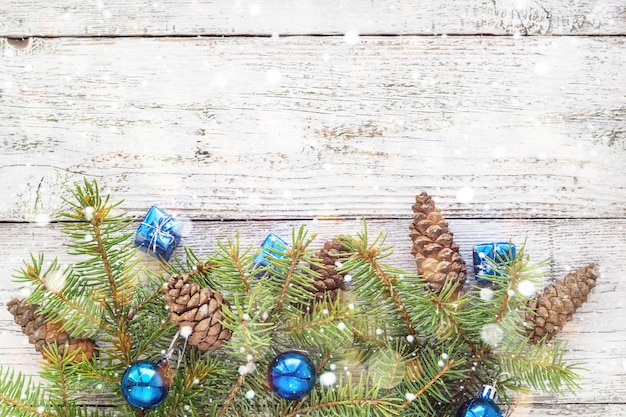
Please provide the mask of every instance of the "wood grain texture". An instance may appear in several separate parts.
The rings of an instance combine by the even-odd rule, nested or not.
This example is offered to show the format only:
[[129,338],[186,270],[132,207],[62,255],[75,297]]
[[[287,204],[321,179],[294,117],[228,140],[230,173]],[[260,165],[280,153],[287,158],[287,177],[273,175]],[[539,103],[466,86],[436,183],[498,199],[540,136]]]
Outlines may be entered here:
[[78,2],[70,0],[35,0],[27,2],[20,0],[4,0],[0,5],[0,35],[17,37],[32,36],[157,36],[169,35],[275,35],[343,34],[352,31],[369,34],[531,34],[622,34],[626,28],[626,4],[616,0],[598,2],[586,0],[485,0],[410,1],[388,0],[359,1],[301,0],[297,1],[243,0],[225,2],[202,0],[178,0],[98,1]]
[[[495,220],[451,219],[450,225],[461,248],[461,252],[469,267],[472,245],[485,241],[510,238],[519,243],[528,238],[527,253],[535,260],[551,257],[550,280],[561,277],[572,269],[592,261],[599,262],[602,267],[602,275],[588,300],[560,334],[559,338],[568,342],[567,359],[573,362],[584,362],[587,370],[583,371],[582,390],[575,396],[570,393],[556,399],[536,392],[521,399],[522,406],[515,411],[514,417],[549,415],[584,415],[592,417],[606,416],[608,411],[622,412],[624,405],[621,399],[626,393],[624,381],[626,350],[623,331],[623,318],[626,314],[626,284],[621,273],[626,267],[626,261],[623,257],[623,235],[626,228],[626,220]],[[54,223],[43,227],[27,224],[0,224],[0,235],[5,244],[0,247],[0,275],[6,283],[0,290],[0,326],[3,343],[0,347],[0,364],[12,366],[30,374],[36,373],[38,356],[21,333],[4,306],[10,298],[21,295],[16,284],[7,282],[12,270],[19,267],[30,251],[46,253],[50,258],[57,256],[62,263],[73,262],[62,246],[67,240],[60,230],[61,224]],[[200,255],[209,253],[216,248],[215,238],[225,239],[233,236],[238,230],[243,246],[257,246],[270,230],[288,239],[291,228],[303,224],[318,235],[315,243],[318,247],[326,240],[337,234],[359,232],[362,226],[360,219],[349,220],[281,221],[250,221],[236,222],[195,221],[187,223],[183,243]],[[410,219],[370,220],[367,225],[371,233],[388,231],[388,243],[395,246],[395,252],[388,262],[411,270],[413,265],[408,234],[408,226]],[[157,268],[156,261],[144,256],[149,267]]]
[[152,39],[34,39],[22,50],[0,39],[5,56],[0,62],[0,187],[7,192],[0,201],[0,221],[32,221],[37,214],[52,215],[60,203],[60,190],[85,175],[99,178],[106,189],[125,199],[130,210],[138,212],[153,203],[168,205],[194,219],[314,218],[367,216],[384,218],[407,215],[409,199],[424,188],[445,203],[450,217],[626,218],[626,85],[623,81],[626,53],[624,38],[507,38],[499,37],[397,38],[371,37],[351,46],[339,38],[304,38]]

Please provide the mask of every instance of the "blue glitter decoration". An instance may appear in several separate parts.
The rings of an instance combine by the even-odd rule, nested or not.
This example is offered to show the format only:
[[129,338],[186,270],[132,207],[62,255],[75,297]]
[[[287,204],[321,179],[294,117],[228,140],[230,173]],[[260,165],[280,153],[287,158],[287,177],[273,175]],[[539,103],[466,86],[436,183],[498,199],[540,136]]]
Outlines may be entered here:
[[161,258],[167,261],[170,257],[182,238],[183,223],[170,215],[156,206],[152,206],[148,211],[145,217],[137,230],[135,238],[135,245],[156,257]]
[[476,245],[473,251],[473,258],[474,270],[476,274],[476,281],[484,283],[491,282],[487,276],[502,276],[504,272],[503,269],[493,269],[493,264],[499,265],[503,266],[514,259],[516,255],[516,246],[508,242],[498,242]]
[[121,380],[121,391],[124,398],[130,405],[141,410],[151,409],[156,407],[164,401],[168,393],[171,381],[171,371],[166,361],[161,361],[157,363],[142,360],[134,363],[127,368]]
[[502,417],[502,412],[498,405],[494,402],[496,395],[496,390],[492,386],[484,385],[476,397],[465,402],[458,411],[456,417]]
[[297,400],[305,396],[310,393],[314,386],[316,381],[316,368],[310,359],[305,355],[296,351],[287,351],[276,356],[268,368],[268,380],[270,387],[279,397],[289,400]]
[[278,259],[284,258],[286,257],[279,255],[283,252],[290,246],[279,237],[271,232],[263,242],[261,246],[262,251],[254,257],[253,261],[254,267],[266,267],[270,265],[269,259],[270,257]]

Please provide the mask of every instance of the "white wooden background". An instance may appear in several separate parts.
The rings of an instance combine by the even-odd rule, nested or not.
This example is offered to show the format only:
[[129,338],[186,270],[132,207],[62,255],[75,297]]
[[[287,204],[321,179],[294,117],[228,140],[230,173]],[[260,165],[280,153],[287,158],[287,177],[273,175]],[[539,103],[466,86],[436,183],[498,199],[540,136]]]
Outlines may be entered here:
[[139,217],[154,202],[188,220],[184,243],[203,254],[214,248],[214,239],[240,233],[245,244],[258,245],[269,231],[284,235],[302,223],[319,233],[319,244],[336,234],[359,231],[361,215],[369,219],[372,230],[387,230],[396,250],[393,262],[412,269],[408,232],[413,196],[423,190],[433,194],[446,214],[469,266],[472,245],[491,240],[528,238],[528,251],[536,260],[551,257],[551,280],[591,260],[601,263],[603,274],[597,288],[560,337],[569,342],[568,360],[587,362],[581,392],[554,398],[537,392],[522,399],[513,416],[626,416],[626,243],[626,47],[626,2],[622,0],[463,0],[419,1],[240,0],[225,2],[206,0],[28,0],[0,1],[0,249],[0,364],[36,374],[38,358],[3,306],[21,292],[10,277],[29,253],[41,251],[69,262],[55,212],[62,207],[60,197],[73,182],[94,177],[116,199],[126,199],[122,207]]

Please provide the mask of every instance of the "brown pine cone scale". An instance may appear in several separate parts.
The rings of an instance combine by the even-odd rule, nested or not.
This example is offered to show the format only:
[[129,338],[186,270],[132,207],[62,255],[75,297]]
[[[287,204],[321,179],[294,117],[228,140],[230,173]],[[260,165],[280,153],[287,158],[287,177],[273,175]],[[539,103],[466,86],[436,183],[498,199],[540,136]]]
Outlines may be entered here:
[[331,301],[335,301],[339,293],[347,288],[343,274],[337,273],[337,263],[340,255],[348,252],[337,238],[335,238],[326,242],[321,250],[316,253],[314,257],[318,260],[321,266],[315,265],[310,266],[312,270],[320,274],[320,278],[315,278],[309,290],[314,293],[317,301],[323,300],[325,297],[330,296]]
[[440,292],[446,282],[450,280],[457,283],[457,293],[466,281],[466,268],[465,263],[459,252],[459,246],[453,242],[453,233],[449,230],[448,225],[441,212],[435,205],[431,197],[427,193],[423,192],[416,197],[416,201],[412,208],[414,213],[413,220],[409,227],[410,231],[410,236],[413,242],[411,252],[415,257],[418,274],[426,280],[433,291]]
[[56,345],[60,354],[63,355],[67,348],[67,353],[72,353],[78,350],[79,352],[74,359],[73,363],[77,363],[82,362],[85,358],[88,362],[95,356],[97,347],[95,341],[87,338],[85,339],[73,338],[66,332],[60,330],[62,326],[62,322],[46,322],[46,317],[37,313],[39,305],[32,305],[26,304],[24,300],[14,299],[7,304],[8,311],[14,316],[15,323],[20,325],[24,334],[28,336],[30,342],[35,348],[47,360],[51,360],[45,353],[44,348],[49,345]]
[[572,317],[578,308],[585,302],[590,291],[596,285],[596,281],[600,274],[598,265],[592,263],[568,274],[563,278],[546,287],[543,292],[535,297],[529,304],[531,311],[527,317],[528,326],[527,333],[531,341],[536,343],[543,338],[552,339]]
[[189,327],[192,331],[188,339],[188,343],[195,346],[204,351],[215,351],[231,338],[232,332],[223,323],[224,317],[222,313],[222,306],[229,306],[228,301],[222,298],[220,293],[207,287],[202,288],[196,283],[190,283],[188,274],[170,276],[167,286],[166,299],[171,312],[171,321],[177,324],[180,328]]

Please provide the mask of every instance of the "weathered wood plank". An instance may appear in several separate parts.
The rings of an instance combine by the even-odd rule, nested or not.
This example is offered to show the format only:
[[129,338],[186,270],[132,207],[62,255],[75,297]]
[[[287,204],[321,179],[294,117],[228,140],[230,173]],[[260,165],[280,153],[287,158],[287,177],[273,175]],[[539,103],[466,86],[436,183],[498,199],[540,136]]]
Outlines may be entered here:
[[27,2],[20,0],[5,0],[0,5],[0,35],[17,37],[30,36],[151,36],[174,35],[281,35],[365,33],[370,34],[568,34],[626,34],[626,5],[619,1],[561,0],[528,1],[510,0],[459,0],[410,2],[395,0],[386,0],[337,2],[328,0],[308,1],[283,1],[263,0],[230,2],[185,0],[114,2],[102,1],[88,2],[35,0]]
[[[589,411],[591,416],[601,416],[603,411],[623,409],[622,399],[626,393],[626,387],[623,381],[626,352],[626,335],[623,330],[626,323],[626,283],[622,278],[626,265],[623,255],[623,235],[626,228],[626,220],[474,220],[452,219],[450,225],[461,248],[461,252],[470,266],[471,245],[490,240],[511,239],[518,243],[528,236],[527,253],[535,260],[551,257],[551,278],[563,276],[568,270],[592,261],[600,262],[603,274],[591,296],[560,335],[561,339],[569,342],[568,359],[574,362],[585,361],[587,370],[583,372],[582,390],[576,396],[569,394],[559,398],[553,398],[538,394],[523,399],[522,404],[528,405],[517,410],[515,416],[534,415],[576,415],[576,411]],[[4,243],[0,248],[0,274],[7,283],[0,288],[0,326],[3,343],[0,347],[0,365],[10,365],[29,373],[36,373],[37,356],[26,343],[4,306],[9,299],[20,294],[16,284],[7,282],[12,270],[18,267],[29,251],[44,251],[51,256],[59,256],[61,262],[71,262],[71,258],[65,254],[62,245],[67,240],[60,232],[60,224],[54,223],[41,228],[30,224],[0,224],[0,234]],[[361,229],[361,219],[339,221],[329,220],[304,221],[190,222],[183,242],[199,254],[206,254],[215,249],[214,239],[233,237],[238,230],[244,246],[260,244],[267,232],[272,231],[286,238],[292,228],[304,223],[310,230],[318,232],[317,245],[338,233],[355,233]],[[409,252],[408,219],[370,220],[369,227],[370,232],[389,231],[388,243],[397,247],[389,262],[408,269],[414,266]],[[157,264],[147,257],[152,267]]]
[[407,215],[413,194],[424,188],[444,201],[451,217],[622,217],[626,217],[626,85],[623,81],[626,53],[624,38],[575,38],[430,37],[373,38],[354,46],[334,38],[122,39],[35,39],[25,49],[17,49],[1,39],[0,84],[0,187],[6,192],[0,202],[0,221],[32,221],[39,212],[49,216],[60,203],[59,193],[84,175],[100,178],[103,186],[128,202],[129,209],[139,211],[154,201],[174,206],[196,218],[215,219],[352,217],[357,216],[395,217]]

